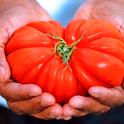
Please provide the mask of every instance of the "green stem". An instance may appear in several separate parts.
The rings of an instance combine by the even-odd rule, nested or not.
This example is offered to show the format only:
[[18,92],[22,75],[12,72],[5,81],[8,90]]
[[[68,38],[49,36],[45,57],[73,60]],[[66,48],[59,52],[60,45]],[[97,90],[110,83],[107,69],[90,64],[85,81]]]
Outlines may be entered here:
[[52,35],[47,35],[50,37],[54,39],[59,40],[59,42],[55,48],[55,50],[58,56],[60,56],[62,59],[63,63],[67,63],[69,61],[72,54],[74,50],[76,45],[81,41],[82,37],[80,37],[77,41],[72,43],[72,44],[68,46],[66,42],[64,41],[65,40],[60,37]]

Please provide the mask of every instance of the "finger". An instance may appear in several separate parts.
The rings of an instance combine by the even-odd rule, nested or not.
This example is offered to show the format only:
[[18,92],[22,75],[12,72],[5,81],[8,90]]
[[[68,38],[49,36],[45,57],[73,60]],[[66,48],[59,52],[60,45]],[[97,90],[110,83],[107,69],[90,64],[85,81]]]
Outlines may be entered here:
[[41,112],[37,114],[32,114],[31,116],[41,119],[49,120],[54,119],[58,117],[62,116],[62,107],[58,104],[57,103],[47,108]]
[[36,10],[38,15],[37,16],[38,20],[37,18],[38,22],[39,20],[50,21],[51,19],[50,15],[48,13],[43,7],[39,5],[37,1],[32,1],[34,6],[35,5],[38,7],[35,8],[35,12]]
[[32,84],[25,84],[23,85],[18,83],[12,82],[8,82],[10,83],[6,83],[6,84],[1,86],[1,95],[5,97],[7,100],[11,101],[15,101],[29,99],[35,96],[39,96],[40,95],[42,91],[41,92],[41,88],[36,85]]
[[0,42],[0,85],[1,85],[6,82],[9,78],[10,76],[10,70],[5,57],[4,51],[4,47],[1,43],[1,40]]
[[74,19],[83,19],[88,20],[90,17],[90,15],[92,7],[91,1],[89,5],[89,3],[87,0],[87,2],[83,3],[79,8],[75,14]]
[[105,105],[114,106],[118,106],[123,104],[124,102],[124,89],[121,87],[109,88],[109,89],[104,87],[96,86],[89,89],[89,94],[99,101],[100,102],[104,104]]
[[107,111],[111,108],[98,102],[94,99],[91,97],[76,96],[75,96],[71,98],[69,102],[69,105],[74,108],[87,113],[102,113]]
[[[53,96],[49,94],[45,93],[41,94],[41,96],[36,97],[29,100],[20,101],[16,102],[8,102],[8,104],[12,111],[13,111],[18,114],[33,114],[38,113],[42,111],[46,108],[54,104],[55,104],[55,100]],[[42,101],[44,101],[45,104],[44,105]],[[45,97],[46,99],[43,98]]]
[[81,5],[81,6],[78,10],[75,16],[75,18],[90,19],[100,19],[111,22],[112,23],[119,29],[122,34],[124,34],[124,15],[123,11],[124,5],[124,1],[122,0],[113,0],[115,1],[111,0],[106,1],[104,0],[87,0],[85,4]]
[[71,107],[69,104],[67,104],[63,106],[63,119],[65,120],[69,120],[73,117],[79,117],[87,115],[88,113],[84,111],[80,111],[79,109]]

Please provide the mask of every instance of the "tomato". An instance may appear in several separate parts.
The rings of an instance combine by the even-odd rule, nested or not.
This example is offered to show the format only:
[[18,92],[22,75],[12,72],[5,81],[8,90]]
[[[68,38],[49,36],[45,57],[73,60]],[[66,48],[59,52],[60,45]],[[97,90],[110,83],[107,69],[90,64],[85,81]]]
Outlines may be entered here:
[[55,21],[46,22],[44,21],[31,23],[27,25],[16,31],[6,46],[5,51],[6,51],[7,59],[11,69],[12,73],[12,78],[20,83],[27,84],[31,83],[36,84],[40,86],[44,92],[48,92],[54,95],[58,103],[64,103],[68,102],[69,98],[75,95],[87,95],[87,92],[90,87],[98,85],[108,87],[120,86],[124,78],[124,40],[122,36],[116,27],[109,23],[104,21],[98,20],[90,20],[86,21],[81,19],[77,20],[73,20],[65,29],[59,24]]

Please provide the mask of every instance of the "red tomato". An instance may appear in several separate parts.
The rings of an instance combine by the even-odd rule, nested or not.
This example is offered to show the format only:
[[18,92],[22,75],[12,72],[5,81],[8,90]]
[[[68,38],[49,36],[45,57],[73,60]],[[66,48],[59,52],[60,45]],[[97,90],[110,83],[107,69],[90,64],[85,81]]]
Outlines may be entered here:
[[118,30],[111,24],[103,21],[97,20],[91,20],[87,21],[81,20],[73,20],[65,29],[55,21],[45,22],[44,21],[32,23],[16,31],[6,46],[7,59],[12,71],[12,78],[17,81],[24,84],[33,83],[37,84],[41,87],[43,91],[51,93],[55,96],[57,103],[65,103],[73,96],[78,94],[81,95],[86,95],[88,89],[92,86],[98,85],[108,87],[120,86],[124,78],[124,42],[123,38]]

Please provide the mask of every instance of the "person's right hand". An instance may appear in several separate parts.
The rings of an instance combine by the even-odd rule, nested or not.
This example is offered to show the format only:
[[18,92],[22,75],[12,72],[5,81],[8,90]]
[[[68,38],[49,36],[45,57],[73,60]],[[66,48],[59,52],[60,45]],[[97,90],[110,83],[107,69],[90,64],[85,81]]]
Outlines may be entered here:
[[10,70],[8,64],[7,64],[5,55],[4,50],[5,45],[7,41],[16,30],[30,22],[44,20],[48,21],[51,19],[50,18],[46,12],[41,8],[35,0],[0,0],[0,93],[5,99],[6,97],[10,109],[18,114],[28,114],[36,117],[42,119],[52,119],[58,117],[62,114],[62,110],[61,106],[55,103],[55,98],[50,94],[46,93],[42,93],[42,91],[37,85],[29,84],[23,85],[15,82],[11,80],[9,80],[10,76]]

